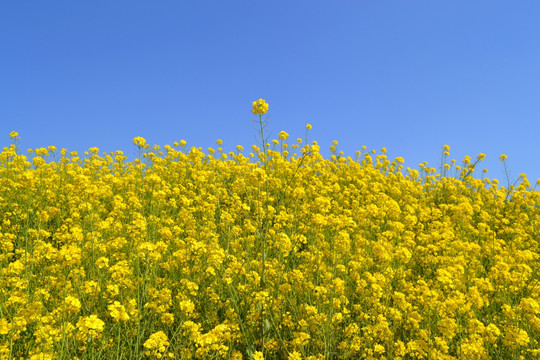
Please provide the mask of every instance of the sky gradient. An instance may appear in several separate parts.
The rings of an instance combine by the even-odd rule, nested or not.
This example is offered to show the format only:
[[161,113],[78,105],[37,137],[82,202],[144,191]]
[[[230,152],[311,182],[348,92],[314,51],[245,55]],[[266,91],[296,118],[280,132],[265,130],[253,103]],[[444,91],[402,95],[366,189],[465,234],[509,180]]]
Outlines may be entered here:
[[103,151],[123,150],[129,157],[135,153],[132,138],[142,136],[152,144],[166,145],[184,138],[190,146],[207,148],[222,138],[225,151],[231,151],[239,144],[247,148],[256,142],[251,102],[262,97],[269,103],[269,128],[274,138],[283,129],[294,139],[304,136],[307,122],[313,125],[309,138],[318,142],[327,157],[332,140],[339,140],[338,149],[351,156],[364,145],[377,151],[386,146],[390,158],[401,156],[412,169],[425,160],[429,166],[439,168],[443,144],[451,145],[451,157],[460,162],[464,155],[486,154],[487,177],[505,179],[499,155],[505,153],[512,180],[525,172],[533,185],[540,176],[540,2],[536,1],[298,1],[182,1],[98,0],[56,1],[19,0],[2,2],[0,9],[0,145],[9,146],[9,132],[19,131],[21,149],[52,145],[81,152],[95,145]]

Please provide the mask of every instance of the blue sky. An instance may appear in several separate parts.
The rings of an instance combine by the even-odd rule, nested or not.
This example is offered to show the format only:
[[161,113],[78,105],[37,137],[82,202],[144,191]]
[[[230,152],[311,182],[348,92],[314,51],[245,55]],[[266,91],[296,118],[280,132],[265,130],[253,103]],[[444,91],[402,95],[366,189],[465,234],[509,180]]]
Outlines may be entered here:
[[250,102],[262,97],[270,103],[269,129],[275,137],[283,129],[294,139],[303,136],[306,123],[314,125],[309,138],[318,141],[326,155],[333,139],[339,141],[338,149],[351,156],[364,145],[371,149],[387,148],[389,157],[402,156],[413,169],[422,161],[438,168],[443,144],[451,145],[451,157],[461,161],[464,155],[486,154],[487,176],[503,180],[504,174],[498,155],[507,153],[512,179],[525,172],[533,184],[540,175],[540,21],[540,2],[536,1],[315,1],[182,1],[98,0],[56,1],[19,0],[1,2],[0,13],[0,144],[8,146],[10,131],[17,130],[21,136],[20,146],[25,149],[53,145],[81,152],[95,145],[104,151],[124,150],[128,156],[134,154],[133,137],[142,135],[152,144],[166,145],[185,138],[189,146],[212,147],[218,138],[223,139],[225,150],[233,150],[236,145],[250,146],[256,142]]

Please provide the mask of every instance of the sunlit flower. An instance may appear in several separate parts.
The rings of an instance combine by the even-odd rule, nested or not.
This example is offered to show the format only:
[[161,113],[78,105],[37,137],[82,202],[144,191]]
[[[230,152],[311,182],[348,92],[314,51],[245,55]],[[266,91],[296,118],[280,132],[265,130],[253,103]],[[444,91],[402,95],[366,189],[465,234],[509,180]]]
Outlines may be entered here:
[[265,102],[265,100],[261,99],[258,100],[253,102],[253,106],[252,113],[256,115],[260,114],[264,114],[267,113],[268,109],[268,103]]

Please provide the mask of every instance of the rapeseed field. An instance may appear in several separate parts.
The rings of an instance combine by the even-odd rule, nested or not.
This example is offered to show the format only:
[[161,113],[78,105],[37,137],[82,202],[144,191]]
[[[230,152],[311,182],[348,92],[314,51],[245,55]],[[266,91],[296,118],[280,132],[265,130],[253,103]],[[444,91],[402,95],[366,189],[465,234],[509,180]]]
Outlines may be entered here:
[[317,143],[306,136],[292,142],[283,130],[276,139],[266,139],[268,104],[262,99],[252,103],[261,144],[225,153],[219,139],[215,149],[188,148],[186,141],[151,148],[143,137],[133,139],[139,157],[129,162],[121,151],[100,155],[99,148],[91,148],[83,155],[52,147],[22,151],[17,147],[18,133],[11,133],[12,144],[0,153],[0,359],[297,359],[540,359],[539,194],[523,174],[514,185],[476,176],[474,169],[484,154],[458,162],[449,159],[451,147],[444,145],[440,172],[423,164],[418,171],[403,167],[403,158],[388,159],[384,149],[378,153],[363,149],[350,158],[337,151],[335,141],[331,157],[324,159]]

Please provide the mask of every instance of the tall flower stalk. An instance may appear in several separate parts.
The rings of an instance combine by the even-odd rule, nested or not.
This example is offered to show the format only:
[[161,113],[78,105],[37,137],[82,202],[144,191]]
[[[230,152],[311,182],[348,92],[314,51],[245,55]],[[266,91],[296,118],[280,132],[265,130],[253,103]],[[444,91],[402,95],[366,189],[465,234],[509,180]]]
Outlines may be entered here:
[[[267,113],[268,109],[268,104],[262,99],[253,102],[252,113],[259,116],[258,124],[259,126],[259,135],[261,139],[263,155],[261,158],[265,172],[265,194],[266,198],[265,205],[265,217],[262,222],[260,235],[262,248],[261,252],[262,262],[262,266],[260,284],[260,291],[265,292],[266,288],[265,267],[266,259],[268,215],[269,197],[268,179],[269,173],[267,147],[267,140],[264,133],[264,130],[267,124],[267,119],[263,120],[263,115]],[[266,332],[268,327],[264,311],[265,311],[264,300],[261,305],[261,323],[260,330],[263,355],[264,353]]]

